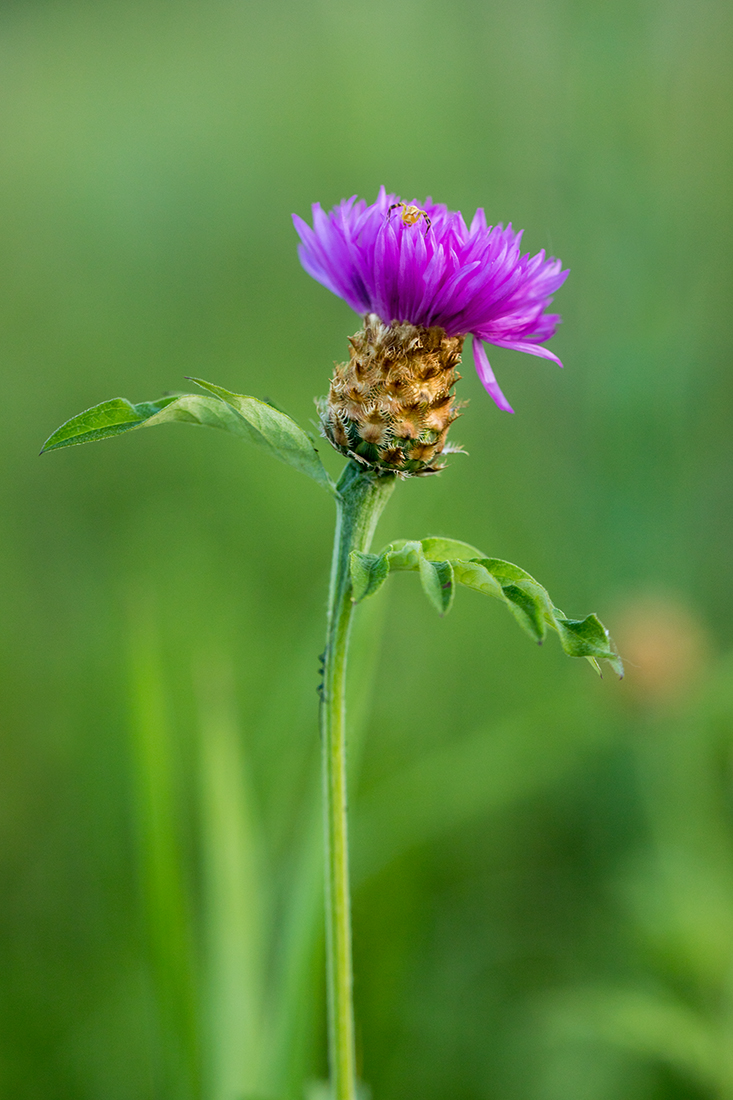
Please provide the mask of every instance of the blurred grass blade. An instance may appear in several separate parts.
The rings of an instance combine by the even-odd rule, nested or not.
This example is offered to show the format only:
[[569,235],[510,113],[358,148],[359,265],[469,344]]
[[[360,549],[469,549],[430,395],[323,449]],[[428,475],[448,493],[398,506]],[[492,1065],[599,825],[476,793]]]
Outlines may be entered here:
[[258,816],[254,808],[241,735],[237,721],[231,672],[224,662],[208,662],[199,669],[199,743],[200,811],[204,890],[205,1050],[204,1054],[205,1100],[233,1100],[262,1094],[263,1024],[265,1016],[265,918],[268,894]]
[[148,951],[154,979],[160,1031],[160,1049],[158,1094],[192,1099],[199,1096],[199,1031],[195,983],[196,961],[191,905],[184,847],[181,840],[180,778],[164,687],[158,643],[149,601],[139,600],[131,634],[132,740],[139,861],[145,909]]
[[301,815],[301,826],[294,858],[290,866],[284,912],[277,938],[272,988],[270,1045],[267,1082],[270,1087],[268,1095],[300,1100],[304,1081],[317,1063],[316,1051],[324,1006],[322,992],[322,973],[325,962],[323,944],[324,922],[321,788],[318,776],[314,776],[309,798]]
[[726,1027],[694,1010],[673,994],[662,989],[600,987],[573,991],[549,999],[549,1005],[556,1027],[559,1022],[592,1040],[600,1040],[622,1048],[636,1056],[668,1066],[705,1094],[724,1097],[731,1096],[733,1084],[733,1061],[730,1050],[730,1038]]
[[530,710],[491,729],[483,729],[434,750],[365,793],[356,804],[353,834],[354,880],[356,885],[383,869],[391,861],[412,848],[435,839],[486,813],[498,813],[557,781],[582,764],[610,735],[610,728],[582,697],[569,698],[560,694],[555,707],[545,701],[538,710]]
[[231,393],[202,380],[192,379],[208,391],[209,395],[188,394],[164,397],[156,401],[133,404],[123,398],[115,398],[87,410],[66,422],[51,435],[42,448],[43,453],[85,443],[95,442],[133,430],[175,421],[222,429],[262,448],[288,465],[306,474],[332,494],[335,488],[310,438],[290,417],[260,400]]

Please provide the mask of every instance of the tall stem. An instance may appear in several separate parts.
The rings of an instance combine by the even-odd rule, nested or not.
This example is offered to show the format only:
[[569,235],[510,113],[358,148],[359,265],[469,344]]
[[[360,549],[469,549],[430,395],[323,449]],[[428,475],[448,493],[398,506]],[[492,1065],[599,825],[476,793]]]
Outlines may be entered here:
[[356,1085],[352,983],[351,936],[347,825],[347,785],[345,719],[345,682],[349,636],[353,610],[349,569],[349,555],[353,550],[368,551],[378,519],[394,487],[395,479],[392,475],[376,476],[349,463],[339,482],[338,512],[331,573],[321,709],[321,725],[326,863],[325,878],[328,1018],[329,1022],[329,1054],[332,1100],[356,1100]]

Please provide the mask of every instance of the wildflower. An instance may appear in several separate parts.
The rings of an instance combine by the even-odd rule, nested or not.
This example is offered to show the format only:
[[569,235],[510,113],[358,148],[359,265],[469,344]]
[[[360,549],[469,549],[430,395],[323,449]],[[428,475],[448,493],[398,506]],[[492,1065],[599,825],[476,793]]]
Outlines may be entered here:
[[526,352],[561,363],[542,343],[554,334],[560,316],[545,312],[553,294],[568,276],[557,259],[546,260],[544,250],[532,257],[520,253],[521,234],[508,226],[487,226],[483,209],[478,210],[468,228],[461,215],[427,199],[424,207],[405,204],[382,188],[374,205],[352,197],[325,214],[318,203],[313,206],[313,228],[294,214],[301,262],[307,272],[366,317],[363,331],[352,338],[351,361],[338,367],[322,415],[325,432],[337,448],[381,466],[412,472],[433,472],[430,463],[444,448],[448,428],[459,412],[451,391],[465,336],[472,335],[474,359],[480,380],[501,410],[512,411],[491,369],[483,342]]

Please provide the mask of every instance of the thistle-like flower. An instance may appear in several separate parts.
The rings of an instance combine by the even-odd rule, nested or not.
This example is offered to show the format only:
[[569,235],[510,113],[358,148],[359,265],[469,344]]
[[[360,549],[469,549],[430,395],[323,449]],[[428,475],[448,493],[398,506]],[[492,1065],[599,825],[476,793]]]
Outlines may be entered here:
[[444,451],[448,429],[459,414],[452,389],[464,339],[471,334],[478,377],[501,410],[512,411],[496,380],[482,342],[526,352],[561,363],[542,343],[554,334],[560,316],[544,312],[567,275],[559,260],[546,260],[544,250],[532,257],[520,253],[521,234],[508,226],[487,226],[484,210],[478,209],[469,228],[461,215],[427,199],[423,207],[403,202],[382,188],[374,205],[352,197],[325,214],[318,203],[313,206],[313,228],[294,214],[301,262],[306,271],[365,317],[363,329],[351,338],[350,362],[337,365],[328,396],[320,405],[324,434],[338,450],[376,467],[408,474],[426,474],[439,469],[434,460]]

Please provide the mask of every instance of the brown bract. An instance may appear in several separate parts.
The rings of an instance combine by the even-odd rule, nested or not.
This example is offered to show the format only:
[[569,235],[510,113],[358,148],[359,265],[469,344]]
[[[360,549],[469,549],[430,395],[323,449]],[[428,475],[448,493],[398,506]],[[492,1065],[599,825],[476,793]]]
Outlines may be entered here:
[[438,472],[445,464],[434,461],[446,448],[446,438],[450,426],[460,414],[452,388],[460,376],[456,369],[460,361],[464,336],[448,337],[441,327],[426,328],[406,323],[386,325],[374,314],[367,314],[362,329],[349,339],[351,347],[349,362],[336,364],[328,397],[318,404],[325,435],[336,449],[364,464],[406,476],[424,475]]

